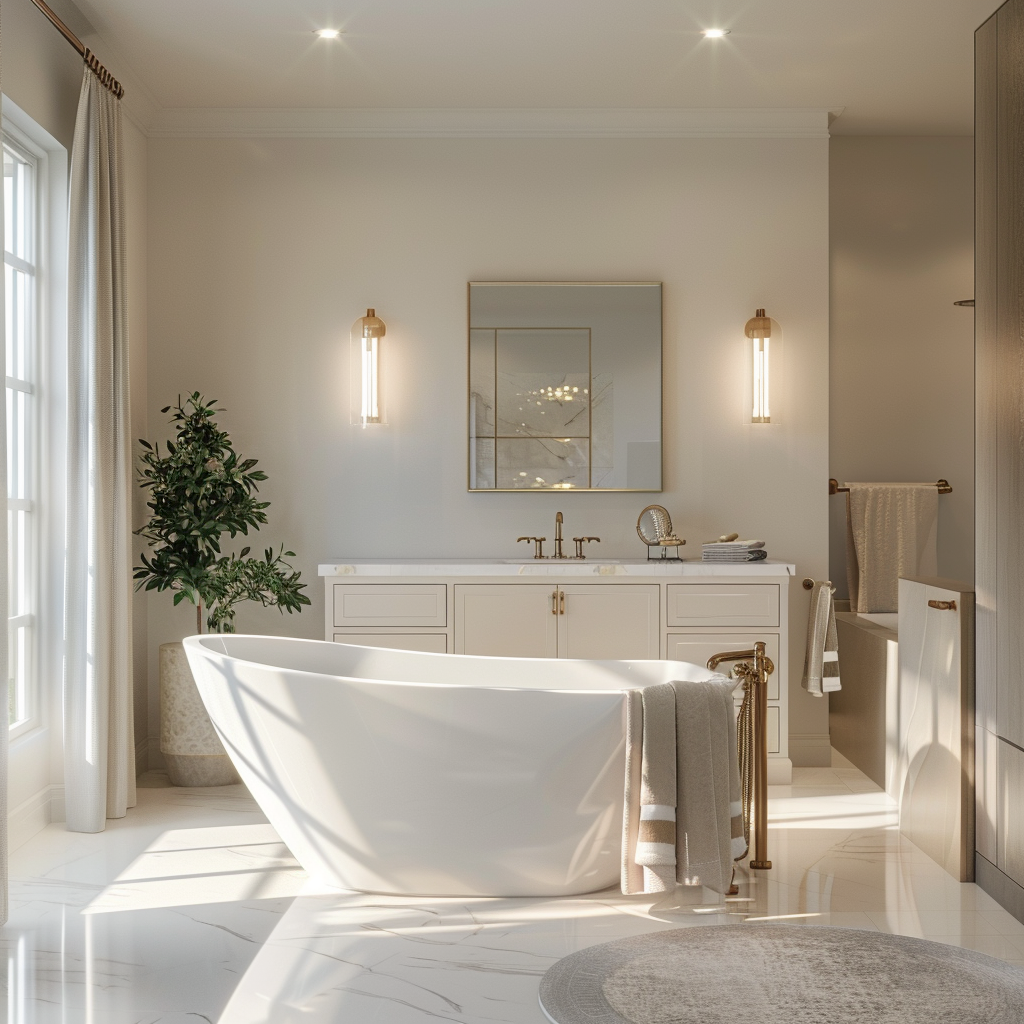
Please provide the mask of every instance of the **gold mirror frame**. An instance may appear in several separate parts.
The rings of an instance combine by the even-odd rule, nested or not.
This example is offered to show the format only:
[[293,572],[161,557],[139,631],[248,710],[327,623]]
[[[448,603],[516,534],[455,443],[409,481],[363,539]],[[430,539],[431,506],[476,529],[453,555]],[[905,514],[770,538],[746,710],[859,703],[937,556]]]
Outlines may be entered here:
[[[643,542],[649,547],[659,546],[662,539],[672,536],[672,524],[670,515],[664,507],[656,504],[652,504],[643,509],[638,518],[636,527],[638,535]],[[653,539],[649,539],[642,529],[643,518],[650,512],[655,529],[655,535]]]
[[[651,558],[651,548],[660,549],[660,560],[673,560],[681,561],[680,548],[687,542],[675,535],[670,515],[663,506],[653,504],[644,508],[638,517],[636,527],[638,535],[648,550],[648,560],[659,560]],[[649,514],[656,533],[654,539],[649,539],[649,535],[644,532],[643,526],[644,520]]]

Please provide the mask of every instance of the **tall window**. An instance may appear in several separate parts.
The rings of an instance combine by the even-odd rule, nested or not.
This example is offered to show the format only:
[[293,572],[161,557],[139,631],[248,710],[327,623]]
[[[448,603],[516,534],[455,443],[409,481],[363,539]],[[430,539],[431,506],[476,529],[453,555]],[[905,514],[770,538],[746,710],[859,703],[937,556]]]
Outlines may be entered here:
[[4,241],[6,344],[8,559],[9,725],[12,731],[30,727],[37,712],[37,695],[35,658],[39,564],[38,535],[37,395],[39,359],[39,311],[37,245],[40,218],[38,206],[38,165],[35,156],[5,131],[3,135],[4,180]]

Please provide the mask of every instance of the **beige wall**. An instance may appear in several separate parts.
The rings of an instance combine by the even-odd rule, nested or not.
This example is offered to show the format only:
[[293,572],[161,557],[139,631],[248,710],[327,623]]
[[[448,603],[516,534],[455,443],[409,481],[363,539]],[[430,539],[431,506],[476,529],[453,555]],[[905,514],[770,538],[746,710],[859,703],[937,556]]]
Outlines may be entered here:
[[[567,531],[602,536],[602,555],[639,556],[634,520],[650,499],[666,504],[691,557],[701,541],[730,530],[766,538],[772,555],[797,562],[798,572],[820,577],[827,569],[828,240],[826,140],[372,140],[150,139],[149,160],[149,383],[151,439],[168,436],[161,407],[196,389],[219,399],[236,446],[267,470],[270,523],[256,543],[288,542],[315,604],[298,618],[250,607],[239,613],[238,629],[322,637],[323,600],[317,562],[363,556],[516,556],[518,534],[549,534],[556,509],[564,510]],[[664,280],[666,489],[663,494],[467,494],[466,489],[466,284],[467,280]],[[349,427],[348,329],[370,305],[387,321],[389,427],[365,432]],[[764,306],[785,326],[785,399],[771,427],[746,424],[742,328],[757,306]],[[155,660],[157,643],[190,633],[195,614],[161,594],[150,597],[151,734],[156,735]],[[810,750],[827,749],[827,710],[795,686],[790,728]],[[807,610],[805,592],[796,586],[791,609],[794,674],[798,680]]]
[[[831,303],[829,474],[840,480],[949,480],[955,491],[940,498],[938,575],[971,583],[974,578],[974,487],[973,310],[953,306],[953,301],[974,297],[973,139],[967,138],[884,138],[840,137],[830,141]],[[846,597],[844,498],[836,496],[830,504],[830,572],[840,597]]]
[[[3,0],[3,21],[2,82],[3,92],[58,141],[70,155],[83,70],[82,59],[48,22],[30,0]],[[65,5],[61,10],[62,15],[70,15]]]

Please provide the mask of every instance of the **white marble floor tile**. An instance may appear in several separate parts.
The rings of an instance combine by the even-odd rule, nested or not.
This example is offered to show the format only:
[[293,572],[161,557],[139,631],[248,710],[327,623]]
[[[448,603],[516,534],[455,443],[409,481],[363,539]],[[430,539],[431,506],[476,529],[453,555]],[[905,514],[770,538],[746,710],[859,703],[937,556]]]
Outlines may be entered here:
[[447,1020],[470,1024],[544,1024],[536,999],[539,979],[552,963],[574,950],[615,938],[678,927],[714,927],[747,921],[849,927],[914,935],[975,949],[1024,967],[1024,927],[974,885],[961,885],[898,833],[893,802],[837,754],[830,769],[795,769],[793,786],[771,788],[770,872],[738,871],[739,895],[727,899],[703,890],[684,890],[656,897],[622,897],[616,890],[564,899],[439,899],[378,896],[337,891],[311,884],[242,788],[178,790],[149,775],[139,795],[139,806],[98,835],[73,834],[54,824],[35,837],[12,857],[12,914],[0,937],[7,965],[8,1017],[20,1024],[328,1024],[422,1024]]

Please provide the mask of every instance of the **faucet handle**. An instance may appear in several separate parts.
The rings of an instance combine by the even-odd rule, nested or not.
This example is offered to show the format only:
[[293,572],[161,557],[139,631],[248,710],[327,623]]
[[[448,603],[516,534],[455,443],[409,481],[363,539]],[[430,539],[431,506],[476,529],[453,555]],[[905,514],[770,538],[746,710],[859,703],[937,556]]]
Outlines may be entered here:
[[576,558],[582,560],[586,557],[583,553],[583,543],[588,542],[600,542],[600,537],[595,537],[585,536],[583,537],[576,537],[572,538],[576,546]]
[[543,542],[548,538],[544,537],[524,536],[517,538],[517,543],[525,541],[528,542],[533,542],[535,545],[535,559],[543,559],[544,557],[542,549]]

